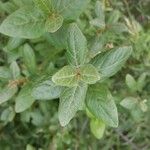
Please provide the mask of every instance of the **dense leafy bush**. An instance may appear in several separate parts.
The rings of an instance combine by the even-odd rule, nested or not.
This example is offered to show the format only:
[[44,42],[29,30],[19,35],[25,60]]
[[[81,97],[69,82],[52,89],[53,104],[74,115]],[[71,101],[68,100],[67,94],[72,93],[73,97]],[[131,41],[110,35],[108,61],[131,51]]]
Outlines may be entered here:
[[[1,35],[0,52],[0,131],[0,149],[12,150],[17,148],[29,150],[66,149],[101,149],[134,149],[150,149],[149,138],[150,129],[148,125],[150,119],[148,114],[150,83],[150,37],[148,9],[149,1],[125,1],[89,0],[6,0],[0,2],[0,19],[1,23],[0,28]],[[92,133],[91,135],[89,129]]]

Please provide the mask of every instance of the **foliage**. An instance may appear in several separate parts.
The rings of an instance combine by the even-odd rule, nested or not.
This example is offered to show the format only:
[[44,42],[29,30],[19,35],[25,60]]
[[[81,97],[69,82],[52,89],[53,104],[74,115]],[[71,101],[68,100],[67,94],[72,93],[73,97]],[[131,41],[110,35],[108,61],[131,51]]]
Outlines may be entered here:
[[[99,149],[100,146],[103,150],[112,149],[149,149],[149,128],[148,124],[150,120],[148,113],[149,113],[150,69],[150,46],[149,42],[150,38],[149,21],[149,14],[146,12],[148,1],[142,2],[139,0],[136,7],[134,2],[127,1],[91,0],[10,0],[6,1],[4,0],[0,2],[0,36],[0,120],[0,148],[7,149],[45,150],[50,149]],[[102,140],[98,141],[90,134],[89,129],[96,138]]]

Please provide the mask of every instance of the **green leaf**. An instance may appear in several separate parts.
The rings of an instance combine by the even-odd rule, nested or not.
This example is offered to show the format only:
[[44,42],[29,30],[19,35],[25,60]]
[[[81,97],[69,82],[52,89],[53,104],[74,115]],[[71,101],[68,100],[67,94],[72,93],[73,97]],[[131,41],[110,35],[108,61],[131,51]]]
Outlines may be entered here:
[[45,25],[46,31],[52,33],[56,32],[62,25],[63,23],[63,17],[61,15],[54,13],[50,15],[47,19]]
[[122,23],[114,23],[116,24],[112,24],[110,27],[110,31],[112,32],[112,31],[118,34],[122,33],[123,32],[128,32],[128,29],[126,25]]
[[68,34],[67,38],[68,36],[67,53],[67,57],[68,61],[71,65],[78,66],[84,64],[86,59],[87,51],[87,42],[85,37],[82,33],[81,31],[76,24],[72,23],[74,24],[71,24],[68,30]]
[[96,1],[95,10],[95,11],[97,18],[94,19],[90,21],[90,25],[91,24],[97,27],[101,28],[105,28],[105,11],[104,4],[102,2],[98,1]]
[[55,74],[52,76],[52,81],[57,85],[70,87],[75,86],[78,84],[78,80],[76,74],[76,69],[74,67],[70,66],[66,66],[64,67]]
[[131,91],[134,92],[137,90],[137,83],[133,77],[134,76],[132,76],[129,74],[127,74],[126,77],[126,84]]
[[90,127],[91,131],[93,134],[97,139],[101,139],[103,137],[105,129],[105,125],[104,122],[96,119],[92,119],[90,122]]
[[14,109],[11,107],[7,108],[1,113],[1,120],[7,122],[5,123],[10,122],[14,119],[15,115]]
[[0,104],[1,104],[9,100],[15,95],[18,90],[17,86],[9,86],[11,85],[5,87],[1,90],[0,91]]
[[60,101],[58,113],[59,117],[60,124],[63,126],[66,126],[75,115],[78,110],[82,110],[84,106],[84,102],[87,89],[87,85],[81,85],[74,87],[70,88],[66,88],[62,93],[60,97]]
[[46,81],[45,81],[35,86],[32,91],[32,95],[35,99],[40,100],[49,100],[59,98],[60,94],[61,94],[62,88],[58,86],[54,85],[54,83],[52,81],[48,80]]
[[88,84],[93,84],[97,82],[99,79],[100,81],[100,75],[98,71],[97,70],[93,65],[89,64],[90,65],[86,65],[82,67],[81,68],[80,72],[81,76],[81,81],[82,81]]
[[132,52],[132,47],[125,46],[127,47],[122,47],[115,50],[110,50],[109,52],[105,52],[98,55],[93,59],[91,63],[96,67],[97,67],[97,68],[102,75],[102,78],[107,78],[112,76],[119,71],[131,54]]
[[18,113],[22,112],[31,107],[31,106],[34,102],[35,100],[31,94],[32,88],[32,87],[29,83],[29,85],[24,86],[21,90],[19,94],[16,99],[15,108],[15,112]]
[[138,91],[140,91],[141,92],[144,87],[146,83],[146,80],[145,82],[147,74],[146,73],[142,73],[138,79],[137,81],[137,85]]
[[119,18],[120,20],[121,15],[122,15],[120,11],[116,9],[115,8],[112,12],[111,10],[111,15],[109,17],[107,21],[108,24],[113,24],[118,23]]
[[26,147],[26,150],[35,150],[35,149],[32,145],[28,144]]
[[29,44],[25,44],[23,48],[23,57],[25,64],[29,71],[29,72],[34,74],[35,72],[36,74],[36,68],[37,70],[36,65],[36,61],[35,54],[32,48]]
[[10,51],[14,50],[20,46],[25,40],[21,38],[9,38],[9,40],[6,47],[7,50]]
[[11,77],[11,73],[10,69],[9,69],[6,67],[0,67],[0,80],[2,80],[2,81],[11,79],[12,75]]
[[140,107],[143,112],[146,112],[148,109],[148,105],[145,103],[147,103],[147,99],[144,99],[144,100],[140,102]]
[[39,9],[46,15],[50,14],[51,13],[51,9],[50,5],[49,0],[33,0],[38,9]]
[[120,105],[127,109],[134,109],[138,102],[138,100],[136,98],[132,97],[127,97],[123,99],[120,103]]
[[47,41],[56,48],[59,49],[66,49],[67,45],[67,37],[68,25],[63,25],[57,32],[53,33],[46,33],[45,36],[46,41]]
[[0,27],[0,32],[6,35],[14,37],[26,38],[33,39],[31,38],[36,38],[40,37],[44,32],[45,34],[45,19],[43,15],[36,9],[38,8],[32,7],[23,7],[25,8],[21,8],[13,13],[4,20]]
[[86,8],[90,0],[52,0],[52,3],[53,9],[60,13],[65,19],[66,20],[76,20],[80,15]]
[[101,84],[91,85],[87,92],[86,100],[86,104],[88,109],[96,118],[101,120],[106,124],[109,126],[116,127],[118,126],[118,117],[117,108],[114,101],[112,97],[108,91],[106,87],[99,85]]
[[20,69],[16,61],[12,62],[10,66],[10,71],[11,69],[13,79],[18,79],[20,76]]

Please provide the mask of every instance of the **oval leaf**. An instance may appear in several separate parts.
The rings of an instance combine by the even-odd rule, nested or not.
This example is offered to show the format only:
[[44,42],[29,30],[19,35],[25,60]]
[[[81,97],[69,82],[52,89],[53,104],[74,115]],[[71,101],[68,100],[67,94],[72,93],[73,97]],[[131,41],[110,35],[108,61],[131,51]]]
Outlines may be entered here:
[[32,89],[31,85],[25,85],[27,86],[23,87],[16,99],[15,108],[15,112],[18,113],[22,112],[29,108],[34,102],[35,100],[31,94]]
[[78,110],[82,110],[84,106],[84,102],[87,89],[87,85],[81,85],[74,87],[70,88],[66,88],[63,92],[60,98],[59,110],[58,111],[59,119],[60,123],[62,126],[66,126],[75,115]]
[[71,65],[78,66],[84,64],[85,62],[86,57],[87,53],[87,43],[86,39],[82,33],[81,31],[76,24],[72,23],[74,24],[71,24],[68,30],[68,34],[67,39],[68,37],[67,44],[67,57],[68,61]]
[[52,81],[57,85],[70,87],[72,86],[76,86],[78,84],[78,80],[76,76],[76,69],[74,67],[70,66],[66,66],[64,67],[54,75],[53,74]]
[[55,32],[62,26],[63,22],[63,17],[61,15],[53,13],[53,14],[49,16],[51,17],[48,17],[47,21],[46,19],[45,27],[47,32],[54,33]]
[[43,15],[39,12],[38,12],[37,8],[31,7],[23,7],[25,8],[21,8],[13,13],[5,19],[3,23],[1,24],[0,28],[0,32],[6,35],[14,37],[27,38],[36,38],[40,37],[44,32],[45,34],[45,24],[44,26],[45,19]]
[[49,80],[45,81],[35,86],[32,91],[32,95],[35,99],[40,100],[49,100],[59,98],[60,94],[61,94],[62,88],[58,86],[54,85],[55,84],[51,81],[47,81]]
[[52,5],[55,10],[61,14],[62,14],[62,15],[65,19],[66,20],[76,20],[80,15],[86,8],[90,0],[52,0]]
[[46,15],[50,14],[51,13],[51,9],[50,5],[49,0],[33,0],[38,9],[39,9]]
[[90,122],[90,125],[91,131],[93,134],[97,139],[101,139],[103,137],[105,129],[105,125],[104,122],[96,119],[92,119]]
[[99,79],[100,81],[100,75],[96,68],[92,65],[88,64],[90,65],[86,65],[82,67],[81,68],[81,72],[80,70],[81,76],[81,81],[82,81],[88,84],[93,84],[97,82]]
[[96,67],[97,67],[99,71],[102,75],[103,78],[107,78],[112,76],[119,71],[131,54],[132,52],[132,47],[122,47],[120,48],[119,48],[115,50],[110,50],[112,51],[102,53],[98,55],[93,59],[91,63]]
[[25,44],[23,48],[23,58],[26,66],[30,72],[31,73],[33,74],[36,73],[36,60],[34,51],[30,45],[29,44]]
[[118,117],[117,108],[113,99],[108,92],[107,88],[104,87],[98,84],[91,86],[88,90],[86,98],[86,104],[90,112],[98,119],[102,120],[103,122],[109,126],[116,127],[118,126]]
[[17,86],[6,86],[5,88],[0,91],[0,104],[1,104],[9,100],[15,95],[18,90]]

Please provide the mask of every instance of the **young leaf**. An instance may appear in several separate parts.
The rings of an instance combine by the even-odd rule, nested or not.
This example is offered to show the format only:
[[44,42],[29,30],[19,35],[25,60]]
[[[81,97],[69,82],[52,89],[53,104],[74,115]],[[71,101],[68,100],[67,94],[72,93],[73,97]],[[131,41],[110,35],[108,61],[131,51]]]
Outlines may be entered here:
[[82,81],[88,84],[93,84],[97,82],[99,79],[100,81],[100,75],[96,68],[92,65],[88,64],[90,65],[86,65],[82,67],[81,68],[80,72],[81,76],[81,81]]
[[112,76],[120,70],[123,65],[129,57],[131,55],[132,51],[132,47],[123,47],[119,48],[115,50],[110,50],[112,51],[102,53],[98,55],[92,60],[92,64],[96,67],[97,67],[99,71],[102,75],[103,78],[107,78]]
[[60,101],[58,113],[59,117],[60,124],[63,126],[66,126],[75,115],[78,110],[82,110],[84,106],[84,102],[87,89],[87,85],[78,85],[80,86],[76,86],[71,88],[67,88],[65,89],[60,97]]
[[23,50],[23,58],[26,66],[30,72],[31,73],[33,74],[36,73],[36,62],[35,55],[33,50],[29,44],[25,44]]
[[56,85],[71,87],[73,86],[77,86],[78,82],[78,80],[76,76],[76,69],[74,67],[70,66],[66,66],[64,67],[59,71],[57,73],[53,75],[52,80]]
[[61,14],[62,14],[62,15],[65,19],[66,20],[76,20],[80,15],[86,8],[90,0],[52,0],[52,5],[54,9],[55,10]]
[[100,85],[101,84],[95,84],[97,85],[93,85],[88,89],[86,99],[86,104],[88,109],[96,118],[101,120],[106,124],[109,126],[116,127],[118,126],[118,117],[117,108],[113,99],[108,91],[105,87]]
[[86,39],[82,33],[81,31],[76,24],[72,23],[74,24],[71,24],[68,30],[68,37],[67,35],[68,40],[66,41],[68,41],[67,48],[67,57],[68,61],[71,65],[78,66],[84,64],[85,62],[87,51],[87,43]]
[[134,76],[132,76],[129,74],[127,74],[126,77],[126,83],[129,88],[132,92],[135,92],[137,89],[137,83],[133,77]]
[[9,100],[15,95],[18,90],[17,86],[7,86],[1,90],[0,93],[0,104],[1,104]]
[[103,137],[105,129],[105,125],[104,122],[97,119],[93,119],[90,121],[90,125],[91,131],[93,134],[97,139],[101,139]]
[[137,105],[138,101],[136,98],[132,97],[127,97],[121,101],[120,104],[122,106],[127,109],[135,109],[133,108]]
[[55,32],[62,26],[63,22],[63,17],[61,15],[53,13],[53,14],[50,15],[47,19],[45,24],[45,28],[47,32],[54,33]]
[[16,99],[15,108],[15,112],[18,113],[22,112],[29,108],[34,102],[35,100],[31,94],[32,88],[32,86],[31,85],[27,85],[23,87]]
[[45,81],[35,86],[32,91],[32,95],[35,99],[40,100],[49,100],[59,98],[60,94],[61,94],[62,88],[58,86],[54,85],[54,83],[52,81],[48,80],[46,81]]
[[0,27],[0,32],[6,35],[14,37],[26,38],[33,39],[31,38],[36,38],[40,37],[44,32],[45,34],[45,19],[43,15],[36,9],[38,8],[32,7],[23,7],[13,13],[4,20]]
[[11,69],[13,79],[18,79],[16,78],[20,77],[20,69],[16,61],[15,61],[13,62],[12,62],[10,66],[10,71]]

